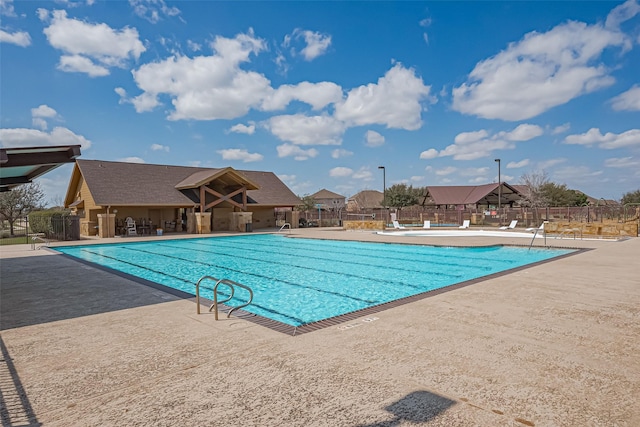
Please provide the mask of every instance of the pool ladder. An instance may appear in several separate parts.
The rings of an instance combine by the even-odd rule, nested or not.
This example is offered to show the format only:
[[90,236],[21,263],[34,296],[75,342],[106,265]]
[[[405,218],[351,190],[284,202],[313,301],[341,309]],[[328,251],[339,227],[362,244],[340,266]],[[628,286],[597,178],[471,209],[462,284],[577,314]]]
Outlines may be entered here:
[[[215,316],[215,320],[218,320],[218,305],[230,301],[233,297],[235,292],[235,288],[238,287],[245,289],[249,292],[249,298],[247,302],[238,306],[232,307],[227,314],[227,318],[229,318],[232,312],[238,309],[245,307],[251,303],[253,299],[253,292],[249,287],[240,283],[227,279],[219,279],[212,276],[202,276],[195,285],[196,289],[196,296],[197,314],[200,314],[200,293],[199,291],[201,282],[205,280],[210,280],[216,282],[213,288],[213,303],[209,308],[209,312],[214,311]],[[221,284],[227,286],[230,290],[230,296],[224,300],[218,301],[218,288]]]

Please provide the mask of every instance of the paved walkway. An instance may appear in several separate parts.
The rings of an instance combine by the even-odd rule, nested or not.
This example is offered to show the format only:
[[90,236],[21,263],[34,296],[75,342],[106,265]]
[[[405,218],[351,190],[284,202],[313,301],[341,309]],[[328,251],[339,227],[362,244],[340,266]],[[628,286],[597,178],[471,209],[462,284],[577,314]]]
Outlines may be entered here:
[[[640,426],[640,238],[620,242],[556,241],[557,245],[595,248],[588,251],[381,312],[367,318],[293,337],[235,318],[217,321],[209,314],[196,315],[194,303],[43,250],[31,251],[29,246],[0,247],[0,320],[2,357],[0,364],[1,417],[3,426],[360,426]],[[396,242],[397,238],[364,233],[318,230],[293,230],[294,235]],[[495,244],[501,240],[472,238],[410,238],[413,243],[448,244]]]

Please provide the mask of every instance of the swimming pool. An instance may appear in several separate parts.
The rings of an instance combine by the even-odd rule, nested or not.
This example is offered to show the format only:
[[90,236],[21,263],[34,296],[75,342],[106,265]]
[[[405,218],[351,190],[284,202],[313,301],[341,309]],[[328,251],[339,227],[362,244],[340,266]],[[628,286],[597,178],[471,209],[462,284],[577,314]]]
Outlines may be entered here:
[[[282,235],[261,234],[250,235],[59,247],[54,249],[65,254],[195,295],[195,283],[203,276],[208,275],[232,280],[249,286],[254,292],[254,303],[244,308],[245,311],[296,327],[390,302],[573,252],[569,249],[532,249],[500,246],[465,248],[291,238]],[[232,305],[242,303],[248,296],[237,291]],[[212,299],[211,290],[201,290],[202,296]]]

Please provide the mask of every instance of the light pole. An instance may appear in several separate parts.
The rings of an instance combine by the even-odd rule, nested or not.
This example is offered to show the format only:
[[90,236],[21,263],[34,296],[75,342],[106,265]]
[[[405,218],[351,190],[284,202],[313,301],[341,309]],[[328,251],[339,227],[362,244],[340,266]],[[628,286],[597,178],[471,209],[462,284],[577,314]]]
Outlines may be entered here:
[[498,185],[499,183],[498,190],[498,208],[499,224],[501,225],[502,221],[501,220],[501,211],[500,213],[501,207],[501,171],[500,169],[501,161],[498,157],[498,159],[493,160],[498,163]]
[[[386,171],[385,166],[378,166],[378,169],[382,169],[383,173],[383,199],[382,204],[383,208],[384,208],[386,200]],[[386,214],[386,210],[385,213],[385,224],[387,221]]]

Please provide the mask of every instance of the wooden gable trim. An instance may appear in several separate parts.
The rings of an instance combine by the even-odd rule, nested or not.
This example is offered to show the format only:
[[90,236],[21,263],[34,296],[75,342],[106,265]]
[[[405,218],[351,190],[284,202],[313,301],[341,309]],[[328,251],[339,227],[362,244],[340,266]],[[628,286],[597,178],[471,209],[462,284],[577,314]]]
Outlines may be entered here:
[[[242,187],[236,190],[231,193],[225,195],[218,192],[205,186],[206,185],[200,185],[200,212],[204,212],[209,209],[221,203],[226,201],[244,211],[248,210],[247,209],[247,190],[246,186],[242,186]],[[212,203],[205,204],[206,198],[207,193],[212,195],[218,199],[211,202]],[[238,203],[231,199],[238,194],[242,194],[242,204]]]

